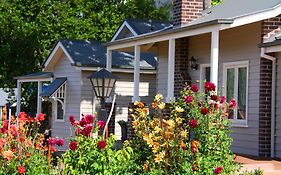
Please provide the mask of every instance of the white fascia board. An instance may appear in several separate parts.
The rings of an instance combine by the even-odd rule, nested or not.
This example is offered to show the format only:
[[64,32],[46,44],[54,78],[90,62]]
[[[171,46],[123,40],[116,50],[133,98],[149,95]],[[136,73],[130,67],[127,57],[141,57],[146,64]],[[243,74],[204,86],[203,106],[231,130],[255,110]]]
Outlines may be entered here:
[[111,42],[115,41],[117,37],[118,37],[120,33],[124,28],[125,27],[127,27],[134,36],[137,36],[138,35],[133,29],[127,22],[128,21],[124,21],[123,23],[119,28],[113,37],[111,41]]
[[66,50],[61,43],[62,42],[58,42],[54,49],[52,51],[44,65],[44,68],[48,67],[48,66],[53,58],[54,58],[55,53],[57,52],[59,48],[61,48],[66,56],[68,57],[72,65],[73,63],[74,65],[74,62],[72,58]]
[[[134,69],[128,69],[116,68],[112,68],[112,70],[110,71],[117,73],[134,73]],[[101,68],[95,67],[76,67],[75,65],[75,69],[77,70],[86,71],[97,71]],[[156,74],[156,70],[140,70],[140,73],[145,74]]]
[[52,78],[25,78],[27,79],[21,78],[23,79],[17,79],[18,82],[24,82],[22,83],[27,82],[46,82],[51,81],[54,79]]
[[136,45],[142,45],[154,43],[158,42],[165,41],[172,39],[176,39],[186,37],[198,35],[207,33],[211,33],[212,31],[216,31],[220,30],[226,26],[227,25],[222,25],[218,24],[216,25],[212,25],[199,28],[195,29],[191,29],[182,31],[175,33],[159,35],[145,38],[141,38],[138,40],[134,40],[118,44],[114,45],[110,45],[106,47],[111,50],[116,50],[124,48],[132,47]]
[[241,17],[235,19],[234,22],[228,27],[231,28],[236,27],[252,23],[275,17],[281,14],[281,6],[278,6],[274,9],[272,9],[265,11]]
[[265,53],[272,53],[277,52],[281,52],[281,45],[275,45],[277,46],[273,46],[267,47],[265,49]]

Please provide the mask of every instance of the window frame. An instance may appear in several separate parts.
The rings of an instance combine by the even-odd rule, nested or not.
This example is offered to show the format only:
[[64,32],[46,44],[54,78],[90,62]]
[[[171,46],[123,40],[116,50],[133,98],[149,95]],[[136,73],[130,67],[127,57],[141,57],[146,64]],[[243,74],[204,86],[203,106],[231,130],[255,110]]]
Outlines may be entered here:
[[234,119],[228,119],[232,121],[232,126],[244,127],[246,126],[247,128],[248,124],[248,107],[249,109],[248,102],[248,98],[249,92],[248,94],[249,84],[249,61],[237,61],[235,62],[231,62],[223,63],[223,95],[227,96],[226,95],[227,88],[227,70],[233,68],[234,68],[235,73],[234,78],[234,97],[237,102],[238,98],[238,69],[241,68],[245,68],[247,69],[246,81],[246,105],[245,110],[246,110],[245,114],[246,118],[245,120],[241,120],[237,119],[238,115],[238,111],[237,109],[238,105],[236,106],[234,115]]
[[207,63],[205,64],[200,64],[200,88],[201,92],[202,92],[206,91],[204,89],[205,78],[206,74],[206,68],[211,66],[209,65],[211,64]]
[[[65,122],[65,109],[64,104],[60,101],[62,100],[54,100],[53,107],[54,107],[54,111],[53,111],[55,118],[55,122]],[[63,111],[63,118],[62,119],[58,119],[58,114],[57,116],[58,112],[58,103],[62,103],[61,104]]]

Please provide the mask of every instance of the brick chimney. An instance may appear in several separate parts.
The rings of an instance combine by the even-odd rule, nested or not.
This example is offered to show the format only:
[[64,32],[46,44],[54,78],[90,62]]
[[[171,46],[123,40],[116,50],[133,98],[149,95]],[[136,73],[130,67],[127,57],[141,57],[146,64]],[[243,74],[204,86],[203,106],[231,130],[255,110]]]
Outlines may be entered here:
[[174,27],[180,26],[184,24],[186,24],[202,16],[202,12],[204,7],[208,7],[210,5],[206,5],[211,1],[207,0],[207,4],[204,3],[206,3],[205,0],[173,0],[173,23]]

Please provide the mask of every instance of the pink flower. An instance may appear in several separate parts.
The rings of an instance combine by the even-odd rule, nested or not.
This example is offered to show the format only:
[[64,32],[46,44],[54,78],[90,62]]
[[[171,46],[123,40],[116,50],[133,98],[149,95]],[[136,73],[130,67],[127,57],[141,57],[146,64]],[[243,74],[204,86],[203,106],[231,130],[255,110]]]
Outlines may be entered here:
[[46,120],[45,119],[45,114],[41,113],[37,115],[36,120],[38,122]]
[[220,103],[224,103],[226,99],[226,97],[225,96],[221,96],[220,99]]
[[235,99],[231,99],[228,104],[229,104],[229,108],[234,108],[238,105],[237,104]]
[[185,102],[187,103],[191,103],[193,101],[193,97],[191,96],[186,96],[184,99]]
[[191,88],[192,91],[194,92],[198,92],[198,87],[196,85],[192,85]]
[[200,111],[202,115],[203,114],[204,115],[208,113],[208,109],[204,107],[200,109],[202,110]]
[[195,119],[190,119],[189,124],[190,127],[192,128],[196,128],[197,126],[197,120]]
[[70,150],[76,150],[78,147],[77,142],[73,141],[69,143],[69,146]]
[[97,147],[101,149],[105,149],[106,145],[107,144],[105,140],[102,140],[97,143]]
[[219,166],[215,168],[214,171],[215,174],[221,174],[223,171],[223,167]]
[[86,126],[82,131],[82,135],[86,136],[90,136],[92,129],[92,125],[86,125]]
[[85,118],[85,122],[86,120],[87,124],[92,124],[94,121],[94,117],[91,115],[86,115]]
[[75,117],[73,116],[71,116],[70,115],[69,120],[72,125],[74,125],[75,121]]
[[48,145],[51,145],[52,146],[56,144],[56,138],[49,138],[48,141]]
[[215,84],[210,82],[206,82],[204,86],[205,90],[208,91],[215,91],[216,89],[216,88]]
[[64,144],[64,139],[56,139],[56,144],[59,146],[63,146]]
[[104,127],[105,126],[105,122],[101,120],[100,119],[97,123],[97,124],[99,128],[100,129]]

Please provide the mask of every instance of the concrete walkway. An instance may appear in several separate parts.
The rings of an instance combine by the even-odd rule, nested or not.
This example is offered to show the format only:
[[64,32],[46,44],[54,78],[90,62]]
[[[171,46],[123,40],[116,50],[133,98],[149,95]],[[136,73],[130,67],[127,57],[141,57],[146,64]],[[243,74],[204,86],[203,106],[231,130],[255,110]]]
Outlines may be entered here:
[[234,160],[237,162],[242,164],[242,167],[241,172],[242,172],[246,170],[251,171],[256,169],[260,169],[263,170],[264,174],[265,175],[281,175],[281,161],[271,160],[259,160],[251,158],[249,158],[242,156],[236,156],[238,157]]

